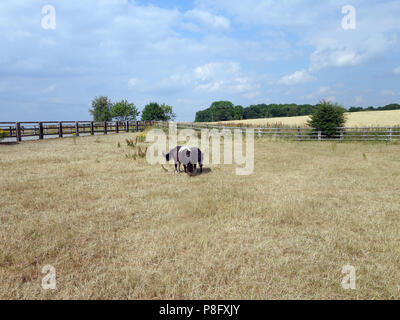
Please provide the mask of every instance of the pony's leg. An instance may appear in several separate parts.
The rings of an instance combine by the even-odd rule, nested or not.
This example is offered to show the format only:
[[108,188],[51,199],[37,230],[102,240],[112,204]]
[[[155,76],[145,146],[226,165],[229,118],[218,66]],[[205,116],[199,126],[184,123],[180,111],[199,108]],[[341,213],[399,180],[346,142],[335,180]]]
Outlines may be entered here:
[[200,173],[204,172],[203,171],[203,166],[204,165],[200,164]]
[[198,165],[194,164],[194,171],[196,175],[197,173],[197,166]]
[[184,165],[184,170],[185,174],[187,171],[187,167],[188,166]]
[[177,163],[175,163],[175,173],[179,172],[178,171],[177,167],[178,167]]

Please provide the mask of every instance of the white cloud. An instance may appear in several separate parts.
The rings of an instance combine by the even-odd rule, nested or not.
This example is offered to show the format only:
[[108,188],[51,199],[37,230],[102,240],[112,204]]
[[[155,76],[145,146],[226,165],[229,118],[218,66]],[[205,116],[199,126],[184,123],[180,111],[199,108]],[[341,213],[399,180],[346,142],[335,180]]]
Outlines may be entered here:
[[257,24],[279,26],[295,26],[312,25],[314,21],[318,18],[320,14],[329,10],[328,6],[322,5],[318,2],[313,0],[284,0],[278,1],[266,0],[262,1],[258,0],[197,0],[196,5],[201,8],[217,11],[223,10],[237,19],[239,22],[249,24]]
[[[329,67],[339,67],[354,66],[362,64],[372,59],[373,58],[384,54],[395,47],[396,43],[396,39],[387,36],[382,34],[365,34],[364,36],[362,31],[357,36],[349,37],[346,35],[336,38],[333,34],[336,32],[332,30],[329,39],[325,38],[327,36],[321,34],[320,37],[310,41],[317,47],[311,55],[311,64],[310,68],[314,71]],[[344,31],[336,31],[339,34]]]
[[139,80],[136,78],[130,78],[128,81],[128,85],[131,87],[135,87],[138,83]]
[[289,85],[293,85],[306,83],[315,80],[315,79],[316,78],[309,74],[308,70],[303,69],[303,70],[296,71],[295,73],[282,77],[280,81],[279,82],[280,84]]
[[43,88],[43,93],[49,93],[55,90],[56,86],[56,85],[55,83],[51,85],[44,89]]
[[398,67],[393,70],[393,74],[398,75],[400,75],[400,67]]
[[196,78],[202,81],[204,81],[215,78],[227,76],[231,77],[238,74],[240,67],[238,63],[234,62],[217,62],[215,63],[209,63],[202,66],[196,67],[194,71]]
[[232,94],[240,94],[246,97],[253,96],[257,96],[258,94],[257,90],[259,87],[251,78],[241,73],[240,66],[237,62],[213,62],[194,68],[195,89],[200,91],[213,92],[219,91]]
[[[194,115],[198,106],[213,99],[225,98],[244,105],[249,98],[261,102],[295,102],[298,97],[307,96],[314,101],[326,96],[337,97],[341,103],[354,103],[355,95],[364,95],[368,104],[379,105],[383,96],[379,94],[382,89],[393,89],[390,76],[374,82],[375,94],[363,92],[385,61],[396,61],[395,53],[399,50],[400,10],[399,0],[369,0],[367,5],[362,5],[360,0],[353,3],[357,10],[357,30],[345,31],[341,29],[341,5],[347,3],[343,0],[320,1],[310,0],[196,0],[194,6],[184,10],[174,5],[160,5],[150,1],[108,0],[54,1],[57,12],[57,29],[49,33],[40,27],[40,7],[35,0],[22,1],[0,1],[0,53],[1,69],[0,98],[11,107],[6,110],[8,118],[22,119],[26,114],[18,111],[25,100],[37,106],[38,118],[52,116],[62,118],[63,114],[39,100],[44,90],[48,92],[56,91],[58,96],[66,102],[69,117],[90,118],[85,103],[100,93],[116,99],[127,98],[140,105],[150,99],[185,105],[178,98],[193,100],[193,107],[174,111],[178,114]],[[305,86],[289,86],[312,81],[316,76],[326,88],[315,82]],[[283,66],[297,72],[287,75],[280,80]],[[334,86],[339,79],[345,83],[343,89]],[[333,72],[320,70],[331,67],[341,67]],[[354,66],[350,73],[342,67]],[[399,66],[392,73],[400,74]],[[303,67],[309,59],[309,67]],[[293,90],[285,96],[287,89]]]
[[247,25],[262,25],[275,28],[295,28],[300,36],[300,44],[311,47],[313,51],[311,58],[310,69],[315,71],[330,67],[356,66],[393,51],[399,44],[397,33],[400,29],[400,6],[398,1],[389,1],[373,0],[369,1],[368,6],[362,5],[357,0],[354,4],[357,14],[357,29],[351,31],[342,29],[341,20],[343,16],[341,12],[342,7],[347,4],[346,1],[285,0],[277,1],[267,0],[263,1],[257,0],[197,0],[197,5],[202,9],[227,12],[234,20]]
[[388,96],[394,96],[396,95],[395,92],[394,92],[390,90],[382,90],[381,93],[381,95]]
[[228,30],[230,27],[230,20],[222,16],[216,15],[214,15],[206,11],[200,10],[196,8],[195,9],[188,11],[184,14],[184,17],[190,20],[193,20],[200,23],[205,26],[209,28],[215,29],[219,29]]

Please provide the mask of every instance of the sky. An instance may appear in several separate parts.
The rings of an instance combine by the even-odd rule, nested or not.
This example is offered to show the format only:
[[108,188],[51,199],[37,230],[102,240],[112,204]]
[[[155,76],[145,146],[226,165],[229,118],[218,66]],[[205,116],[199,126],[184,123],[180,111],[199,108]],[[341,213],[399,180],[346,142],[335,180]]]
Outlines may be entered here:
[[170,104],[180,121],[194,121],[196,111],[208,108],[213,101],[228,100],[237,105],[247,106],[260,103],[280,103],[315,104],[323,98],[346,106],[379,106],[400,102],[400,1],[368,0],[324,0],[194,0],[149,1],[131,0],[0,0],[0,121],[13,121],[90,120],[89,106],[95,96],[108,96],[113,102],[125,99],[134,103],[141,110],[149,101]]

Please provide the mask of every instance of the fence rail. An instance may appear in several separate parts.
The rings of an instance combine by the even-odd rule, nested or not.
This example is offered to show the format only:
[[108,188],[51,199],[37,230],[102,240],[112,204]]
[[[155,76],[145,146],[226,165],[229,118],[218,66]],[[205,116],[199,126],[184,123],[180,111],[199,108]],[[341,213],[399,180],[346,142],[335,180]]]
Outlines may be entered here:
[[[198,130],[205,129],[241,130],[249,129],[253,129],[256,136],[261,137],[267,136],[267,137],[290,140],[297,141],[396,141],[394,140],[400,141],[400,126],[396,127],[365,127],[361,128],[351,127],[346,127],[336,128],[336,133],[328,136],[321,131],[316,130],[312,128],[283,128],[247,127],[242,127],[228,126],[194,123],[178,123],[177,125],[178,129],[185,129],[185,128]],[[157,122],[158,125],[167,126],[169,123],[161,122]]]
[[36,137],[40,140],[45,138],[46,136],[61,137],[74,135],[76,136],[85,135],[106,134],[111,133],[128,132],[132,131],[137,132],[142,130],[147,126],[151,126],[155,122],[129,121],[109,121],[105,122],[85,121],[27,121],[23,122],[0,122],[0,129],[5,132],[5,138],[15,138],[18,143],[25,137]]
[[[6,138],[15,138],[17,142],[22,141],[24,137],[36,137],[41,140],[48,136],[57,137],[87,135],[103,134],[125,132],[138,132],[149,126],[169,127],[170,123],[161,121],[109,121],[105,122],[85,121],[29,121],[27,122],[0,122],[0,127],[6,134]],[[400,127],[352,128],[343,127],[337,129],[335,134],[329,136],[320,131],[317,131],[311,128],[276,128],[254,127],[256,128],[226,126],[196,123],[185,123],[181,122],[176,124],[178,129],[190,129],[199,130],[204,129],[233,130],[253,129],[257,137],[266,136],[281,139],[300,141],[400,141]]]

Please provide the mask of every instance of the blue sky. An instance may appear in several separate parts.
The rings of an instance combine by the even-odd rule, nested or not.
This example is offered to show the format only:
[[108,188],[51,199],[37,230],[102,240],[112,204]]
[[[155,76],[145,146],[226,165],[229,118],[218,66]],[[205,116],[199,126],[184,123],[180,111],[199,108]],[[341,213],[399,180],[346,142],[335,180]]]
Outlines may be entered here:
[[[94,96],[107,95],[113,100],[128,99],[142,109],[145,104],[155,101],[172,105],[180,120],[193,121],[196,111],[206,108],[215,100],[228,100],[244,106],[259,103],[316,103],[323,98],[335,101],[345,106],[379,106],[400,101],[400,1],[356,0],[339,1],[291,0],[223,0],[171,1],[85,0],[76,1],[58,0],[1,0],[0,6],[0,121],[69,120],[90,120],[88,109]],[[342,6],[351,4],[356,9],[356,29],[342,29]],[[51,4],[56,12],[56,29],[42,28],[42,7]]]

